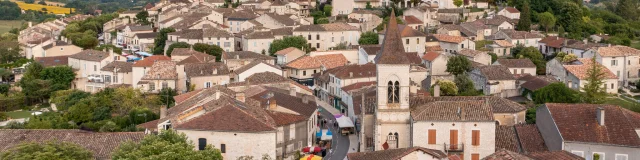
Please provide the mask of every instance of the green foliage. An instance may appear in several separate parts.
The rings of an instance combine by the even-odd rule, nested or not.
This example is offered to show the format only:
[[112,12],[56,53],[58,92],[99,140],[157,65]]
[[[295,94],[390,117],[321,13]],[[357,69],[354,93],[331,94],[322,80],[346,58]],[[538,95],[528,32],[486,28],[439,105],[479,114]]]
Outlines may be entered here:
[[638,1],[632,0],[619,0],[616,7],[616,13],[624,18],[624,19],[633,20],[637,19],[638,13]]
[[458,95],[463,96],[477,96],[482,94],[482,93],[475,89],[473,82],[466,73],[464,73],[455,77],[454,82],[458,90]]
[[529,124],[535,124],[536,122],[536,113],[537,107],[531,107],[533,108],[528,108],[526,112],[526,123]]
[[167,106],[168,106],[168,108],[173,106],[175,103],[174,96],[178,95],[177,94],[176,90],[169,88],[164,88],[166,89],[162,89],[159,94],[161,102]]
[[[604,102],[607,96],[606,91],[606,85],[604,88],[603,85],[605,84],[604,80],[606,72],[605,72],[603,67],[599,65],[590,65],[590,66],[587,72],[586,84],[584,85],[582,89],[584,92],[582,97],[584,102],[594,104],[600,104]],[[591,61],[592,64],[600,64],[596,60],[594,55]]]
[[333,16],[331,14],[333,6],[332,8],[332,6],[327,4],[328,5],[324,5],[323,11],[324,11],[325,16],[330,17],[328,16]]
[[[173,28],[163,28],[161,29],[160,29],[159,33],[155,39],[154,41],[154,45],[153,54],[156,55],[163,55],[164,53],[164,48],[166,44],[166,41],[168,38],[167,34],[170,33],[177,31]],[[170,53],[171,52],[167,53],[170,54]]]
[[61,111],[65,111],[70,107],[74,105],[81,100],[90,96],[91,94],[87,92],[80,91],[80,90],[71,89],[69,90],[62,90],[54,92],[51,96],[50,100],[51,103],[56,104],[57,109]]
[[195,147],[192,142],[188,140],[185,134],[170,130],[166,130],[157,135],[148,135],[138,143],[130,141],[125,142],[116,149],[112,155],[112,159],[116,160],[131,159],[187,159],[210,160],[222,160],[223,158],[219,150],[210,145],[207,145],[204,150],[194,150]]
[[[378,32],[383,31],[388,23],[389,19],[389,17],[385,17],[387,18],[384,18],[382,23],[377,26],[376,29]],[[396,18],[397,25],[398,24],[404,24],[404,23],[401,18]]]
[[531,13],[530,9],[529,2],[528,0],[524,0],[523,4],[520,10],[521,12],[519,21],[516,27],[517,30],[522,31],[530,31],[531,21]]
[[216,56],[216,61],[220,61],[222,52],[224,52],[224,50],[217,45],[210,45],[202,43],[197,43],[193,45],[193,50],[200,52],[201,52],[214,56]]
[[37,160],[60,159],[65,159],[86,160],[93,159],[92,152],[76,144],[68,142],[63,142],[49,141],[45,143],[32,142],[22,143],[4,152],[0,155],[0,159],[20,159],[25,160],[30,159]]
[[600,155],[596,153],[594,153],[593,156],[593,160],[600,160]]
[[433,95],[433,93],[435,85],[439,85],[440,87],[440,94],[443,96],[454,96],[458,94],[458,89],[456,85],[457,84],[453,82],[448,80],[438,80],[434,86],[432,86],[430,90],[432,95]]
[[23,56],[19,53],[23,50],[20,47],[19,43],[16,41],[7,40],[9,41],[0,41],[0,63],[6,63],[4,64],[12,63],[20,59]]
[[453,56],[447,61],[447,65],[446,72],[448,72],[452,74],[457,76],[469,71],[471,71],[472,68],[471,63],[466,57],[462,56]]
[[329,23],[329,19],[327,18],[319,18],[316,22],[316,24],[328,24]]
[[26,106],[25,103],[25,98],[24,94],[20,93],[17,93],[13,94],[0,94],[0,112],[11,111],[17,110],[18,109],[22,109]]
[[343,50],[347,49],[348,45],[347,46],[347,42],[340,42],[342,43],[338,43],[335,47],[334,45],[333,50]]
[[4,95],[8,94],[11,86],[8,84],[0,84],[0,94],[4,94]]
[[367,2],[365,8],[366,9],[373,9],[373,8],[370,2]]
[[579,102],[578,94],[579,94],[577,91],[567,87],[564,83],[558,82],[557,83],[553,83],[548,85],[533,92],[533,94],[532,98],[536,104],[551,103],[575,103]]
[[95,48],[95,50],[99,50],[102,51],[106,49],[113,50],[114,53],[122,54],[122,48],[119,48],[114,45],[110,44],[102,44]]
[[310,52],[310,46],[308,46],[308,42],[307,41],[304,37],[300,36],[291,36],[281,39],[273,41],[269,49],[269,52],[271,56],[275,56],[274,54],[278,51],[291,47],[294,47],[302,50],[306,52]]
[[19,18],[21,13],[21,10],[16,3],[9,1],[0,1],[0,20],[15,20]]
[[[42,79],[50,81],[52,86],[61,86],[63,90],[64,89],[68,89],[69,88],[71,83],[75,78],[76,75],[72,68],[68,66],[54,66],[56,67],[51,67],[45,68],[40,72],[40,76]],[[55,91],[57,90],[53,90],[51,91]]]
[[[24,123],[19,122],[15,121],[12,121],[8,122],[4,128],[7,129],[25,129]],[[0,114],[2,114],[1,112]]]
[[491,56],[491,63],[495,63],[493,62],[497,61],[498,57],[497,54],[496,54],[492,52],[487,53]]
[[326,18],[327,16],[326,17],[323,11],[315,11],[310,14],[313,18],[314,16],[314,24],[319,24],[318,21],[323,18]]
[[575,39],[579,39],[583,36],[582,33],[583,19],[582,21],[583,14],[582,10],[579,5],[576,4],[571,2],[566,2],[561,3],[558,12],[555,12],[558,18],[557,22],[561,26],[569,33],[568,37],[571,38]]
[[103,14],[97,17],[88,18],[83,21],[77,21],[69,23],[66,27],[62,32],[61,35],[66,37],[72,41],[74,45],[76,45],[85,49],[90,49],[96,47],[99,43],[97,38],[97,34],[102,32],[102,29],[105,23],[119,16],[114,13],[110,14]]
[[178,42],[171,44],[168,48],[166,54],[167,56],[171,56],[171,54],[174,48],[190,48],[191,46],[191,45],[185,42]]
[[45,112],[40,115],[36,116],[32,116],[30,117],[28,122],[25,123],[24,128],[29,129],[74,129],[78,126],[73,123],[71,123],[59,113],[55,112]]
[[463,5],[463,0],[453,0],[453,4],[457,7],[459,7]]
[[138,13],[137,12],[135,19],[136,23],[142,25],[150,25],[151,23],[150,21],[149,23],[148,16],[149,18],[149,13],[146,11],[142,11]]
[[45,1],[43,0],[41,0],[37,3],[43,5],[47,5]]
[[546,74],[546,62],[540,51],[533,47],[524,47],[520,45],[514,48],[514,50],[518,52],[515,52],[515,57],[521,59],[528,59],[532,61],[536,66],[536,70],[537,74],[542,75]]
[[0,121],[4,121],[8,119],[9,118],[5,113],[1,112],[0,113]]
[[555,27],[556,20],[555,16],[551,13],[549,12],[545,12],[543,13],[539,13],[537,17],[540,25],[544,27],[545,27],[546,32],[550,31],[549,30],[550,27],[551,29],[554,25]]
[[360,39],[358,41],[359,44],[362,45],[375,44],[379,44],[379,38],[378,34],[371,31],[367,31],[369,32],[365,32],[360,35]]

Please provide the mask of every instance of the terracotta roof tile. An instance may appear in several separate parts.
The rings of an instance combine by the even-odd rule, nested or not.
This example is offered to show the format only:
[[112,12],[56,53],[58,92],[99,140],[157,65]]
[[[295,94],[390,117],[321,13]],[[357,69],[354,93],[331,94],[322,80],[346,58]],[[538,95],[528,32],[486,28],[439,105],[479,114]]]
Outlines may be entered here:
[[174,99],[177,105],[178,104],[179,104],[190,98],[195,95],[196,95],[203,90],[201,89],[202,90],[198,90],[185,93],[175,96],[174,95]]
[[326,55],[322,55],[313,57],[311,56],[303,56],[292,61],[286,64],[285,66],[290,68],[301,69],[319,68],[324,67],[325,69],[329,69],[345,65],[348,63],[347,59],[341,54],[330,54]]
[[[283,92],[267,86],[267,90],[255,95],[250,98],[259,102],[262,107],[268,108],[270,103],[276,103],[280,107],[282,107],[292,111],[304,117],[310,117],[315,114],[317,108],[315,100],[309,100],[305,104],[302,97],[293,96],[288,93],[281,93]],[[309,96],[308,94],[304,96]],[[284,91],[287,92],[289,91]]]
[[249,112],[245,111],[254,108],[256,108],[252,110],[263,110],[263,109],[251,106],[236,106],[229,104],[230,105],[221,106],[214,110],[206,113],[197,117],[175,126],[176,129],[195,130],[233,131],[256,132],[271,131],[275,130],[274,126],[271,126],[254,117]]
[[465,37],[457,36],[453,36],[441,34],[434,34],[433,36],[439,41],[443,42],[454,43],[460,43],[462,42],[467,39]]
[[381,49],[381,45],[361,45],[361,46],[368,55],[376,55],[378,51],[382,50]]
[[438,159],[443,159],[448,156],[443,152],[438,150],[434,150],[420,147],[411,147],[409,148],[403,148],[383,150],[379,151],[367,152],[362,152],[350,153],[346,155],[349,160],[400,160],[411,153],[416,152],[423,152],[434,157]]
[[526,110],[526,107],[516,102],[503,98],[492,96],[443,96],[439,97],[412,97],[410,100],[410,106],[418,106],[429,103],[442,101],[446,102],[465,101],[487,101],[489,105],[493,108],[492,111],[494,113],[517,113]]
[[494,43],[502,47],[513,47],[514,45],[509,42],[505,40],[495,40]]
[[537,125],[533,124],[523,124],[521,125],[515,125],[515,130],[517,134],[518,140],[520,142],[522,151],[526,153],[539,152],[549,151],[542,136],[537,127]]
[[539,38],[543,38],[544,36],[540,34],[533,33],[525,31],[517,31],[512,29],[508,29],[506,30],[501,30],[499,31],[504,33],[504,34],[512,39],[528,39]]
[[585,158],[580,157],[576,155],[563,150],[558,150],[560,151],[555,151],[537,152],[528,154],[527,156],[537,160],[585,160]]
[[[566,70],[578,78],[582,80],[586,79],[588,76],[588,72],[591,67],[593,64],[590,58],[579,58],[581,59],[577,59],[583,63],[584,64],[578,65],[563,65]],[[602,72],[605,72],[604,78],[611,79],[617,79],[617,77],[614,73],[604,66],[599,63],[596,62],[598,66],[598,67],[602,68]]]
[[360,89],[364,87],[372,86],[376,86],[377,82],[373,81],[369,82],[360,82],[351,84],[341,88],[342,90],[346,92],[351,92],[349,91]]
[[254,61],[239,68],[234,70],[234,73],[239,74],[244,72],[256,66],[261,63],[274,68],[281,70],[281,68],[277,66],[267,63],[261,60],[254,60]]
[[406,24],[423,24],[423,22],[414,16],[404,16],[404,20]]
[[515,128],[512,126],[508,126],[498,125],[500,126],[496,126],[495,139],[495,146],[496,150],[500,150],[503,149],[508,150],[514,152],[520,152],[521,148],[519,144],[518,145],[518,140],[516,135]]
[[69,56],[55,56],[53,57],[37,57],[36,56],[35,61],[41,64],[45,67],[61,66],[65,66],[68,65],[68,60]]
[[517,9],[513,7],[507,7],[504,9],[511,13],[519,13],[521,12]]
[[468,49],[464,48],[466,49],[462,49],[458,52],[456,53],[467,57],[476,57],[482,55],[487,55],[487,52],[475,50]]
[[222,54],[222,58],[226,60],[233,59],[249,59],[268,60],[272,60],[276,58],[270,56],[261,54],[259,53],[248,51],[236,51],[234,52],[223,52]]
[[601,47],[597,49],[597,53],[602,56],[605,57],[625,56],[633,55],[635,56],[639,56],[640,54],[640,50],[625,46],[612,46],[610,47]]
[[411,112],[412,117],[416,121],[481,121],[489,121],[493,122],[494,120],[492,108],[484,101],[480,100],[476,100],[474,101],[469,101],[447,102],[441,101],[429,103],[420,106],[416,106]]
[[226,75],[230,73],[227,67],[227,65],[221,62],[207,62],[203,63],[191,63],[185,64],[185,68],[184,69],[187,76],[188,77],[192,77],[211,76]]
[[127,62],[118,61],[114,61],[101,68],[101,71],[106,71],[113,72],[114,70],[118,73],[127,73],[132,72],[132,67],[133,63]]
[[135,64],[133,64],[133,67],[151,67],[156,61],[165,60],[171,60],[171,58],[166,56],[158,55],[152,55],[154,56],[147,57],[142,60],[135,62]]
[[174,80],[178,78],[178,77],[176,69],[176,62],[175,62],[168,60],[161,60],[163,61],[158,61],[153,64],[153,65],[146,74],[142,78],[142,80]]
[[426,48],[426,52],[437,51],[444,51],[439,45],[437,46],[427,46]]
[[531,60],[527,59],[498,59],[497,62],[501,65],[505,66],[509,68],[534,68],[536,67]]
[[297,50],[302,51],[299,49],[294,47],[291,47],[284,49],[276,52],[275,54],[278,55],[285,55],[290,53],[295,50]]
[[[632,112],[618,106],[610,105],[588,104],[569,104],[547,103],[545,105],[548,109],[564,141],[584,142],[637,147],[640,146],[640,139],[635,131],[639,124],[632,124],[636,122],[640,122],[640,117],[639,113]],[[596,118],[597,108],[602,108],[605,112],[605,125],[599,125]]]
[[78,53],[74,54],[68,57],[71,58],[81,60],[91,61],[98,62],[103,60],[108,57],[109,57],[109,53],[107,52],[100,51],[89,49],[88,50],[84,50]]
[[392,12],[390,19],[387,25],[388,27],[385,32],[384,40],[382,42],[382,47],[380,52],[378,52],[375,58],[375,62],[378,64],[407,64],[411,63],[411,62],[405,53],[400,33],[399,26],[397,23],[395,14],[396,13]]
[[488,65],[484,66],[480,66],[476,67],[480,72],[483,76],[489,80],[515,80],[515,78],[512,73],[511,73],[507,67],[500,65]]
[[142,140],[145,135],[144,132],[100,132],[102,133],[84,131],[80,130],[55,129],[2,129],[0,132],[0,144],[2,144],[0,151],[6,151],[11,148],[24,142],[30,142],[43,143],[52,140],[77,144],[93,153],[93,157],[96,159],[110,159],[113,151],[122,143],[130,140],[136,142]]
[[435,60],[439,55],[440,57],[440,53],[436,52],[427,52],[422,58],[422,59],[427,61],[431,61]]
[[503,149],[499,149],[494,153],[486,157],[482,158],[482,160],[535,160],[524,155],[511,151]]
[[307,119],[306,117],[298,115],[280,112],[270,111],[267,113],[274,119],[277,126],[281,126],[285,125],[294,124],[300,122],[306,121]]

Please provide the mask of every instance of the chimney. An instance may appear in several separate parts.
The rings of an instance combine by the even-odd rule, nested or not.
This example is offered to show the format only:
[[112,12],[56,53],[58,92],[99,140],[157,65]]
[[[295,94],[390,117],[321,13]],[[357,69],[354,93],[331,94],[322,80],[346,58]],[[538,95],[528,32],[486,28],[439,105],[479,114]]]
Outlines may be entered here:
[[597,121],[600,126],[604,126],[605,124],[605,112],[604,108],[600,107],[597,107],[596,110],[596,115]]
[[434,93],[433,97],[440,97],[440,87],[437,83],[434,87],[433,93]]
[[240,59],[239,55],[235,55],[235,59]]
[[160,113],[160,118],[162,118],[166,117],[167,111],[167,106],[163,106],[162,108],[161,106]]
[[28,22],[28,27],[31,28],[32,26],[32,22]]
[[235,99],[242,102],[245,102],[245,93],[241,92],[237,92],[235,95]]
[[52,43],[53,46],[56,46],[57,45],[57,41],[55,39]]
[[216,99],[219,99],[221,95],[220,91],[216,91],[215,96]]
[[275,110],[277,108],[277,104],[275,99],[270,100],[268,102],[269,106],[269,110]]
[[304,95],[303,94],[302,101],[304,104],[308,104],[310,99],[314,96]]
[[611,44],[609,42],[608,47],[611,47]]
[[109,56],[112,57],[114,56],[114,49],[108,49],[109,51]]
[[568,40],[566,38],[563,42],[563,46],[567,46]]
[[296,97],[297,95],[296,88],[294,87],[290,87],[289,91],[290,95]]
[[353,72],[349,72],[349,77],[352,78],[353,78]]

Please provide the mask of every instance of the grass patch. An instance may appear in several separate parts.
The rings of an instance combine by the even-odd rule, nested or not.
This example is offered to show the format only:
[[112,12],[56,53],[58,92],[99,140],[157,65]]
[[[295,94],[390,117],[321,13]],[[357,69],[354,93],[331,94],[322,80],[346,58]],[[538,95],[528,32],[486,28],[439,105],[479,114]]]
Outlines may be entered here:
[[22,21],[20,20],[0,20],[0,34],[1,34],[5,33],[9,31],[13,28],[20,28],[22,24]]
[[16,111],[12,112],[5,112],[5,114],[9,117],[13,119],[23,118],[27,118],[31,116],[31,112],[29,111]]
[[615,105],[628,109],[636,112],[640,112],[640,103],[637,103],[634,99],[630,99],[624,100],[620,98],[616,97],[609,97],[604,103],[604,104],[608,104]]
[[630,47],[637,48],[635,49],[640,49],[640,41],[636,40],[637,41],[632,41]]
[[475,45],[476,49],[476,50],[483,51],[490,51],[487,47],[486,49],[486,45],[493,44],[493,41],[489,40],[479,40],[475,42],[476,46]]

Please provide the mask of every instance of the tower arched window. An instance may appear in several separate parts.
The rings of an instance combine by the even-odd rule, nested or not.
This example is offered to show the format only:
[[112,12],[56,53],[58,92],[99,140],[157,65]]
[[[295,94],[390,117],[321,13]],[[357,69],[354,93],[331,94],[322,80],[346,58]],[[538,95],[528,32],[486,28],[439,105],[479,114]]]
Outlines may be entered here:
[[399,82],[397,81],[395,81],[395,84],[393,81],[389,81],[388,84],[388,103],[399,103],[399,97],[400,97],[399,93],[400,89],[399,86]]
[[393,103],[394,97],[393,99],[394,95],[393,89],[394,91],[393,83],[394,82],[390,81],[388,83],[388,103]]
[[400,86],[398,81],[396,81],[394,85],[394,93],[395,97],[394,102],[398,103],[399,102],[400,92],[399,93],[400,89],[399,86],[400,88]]

